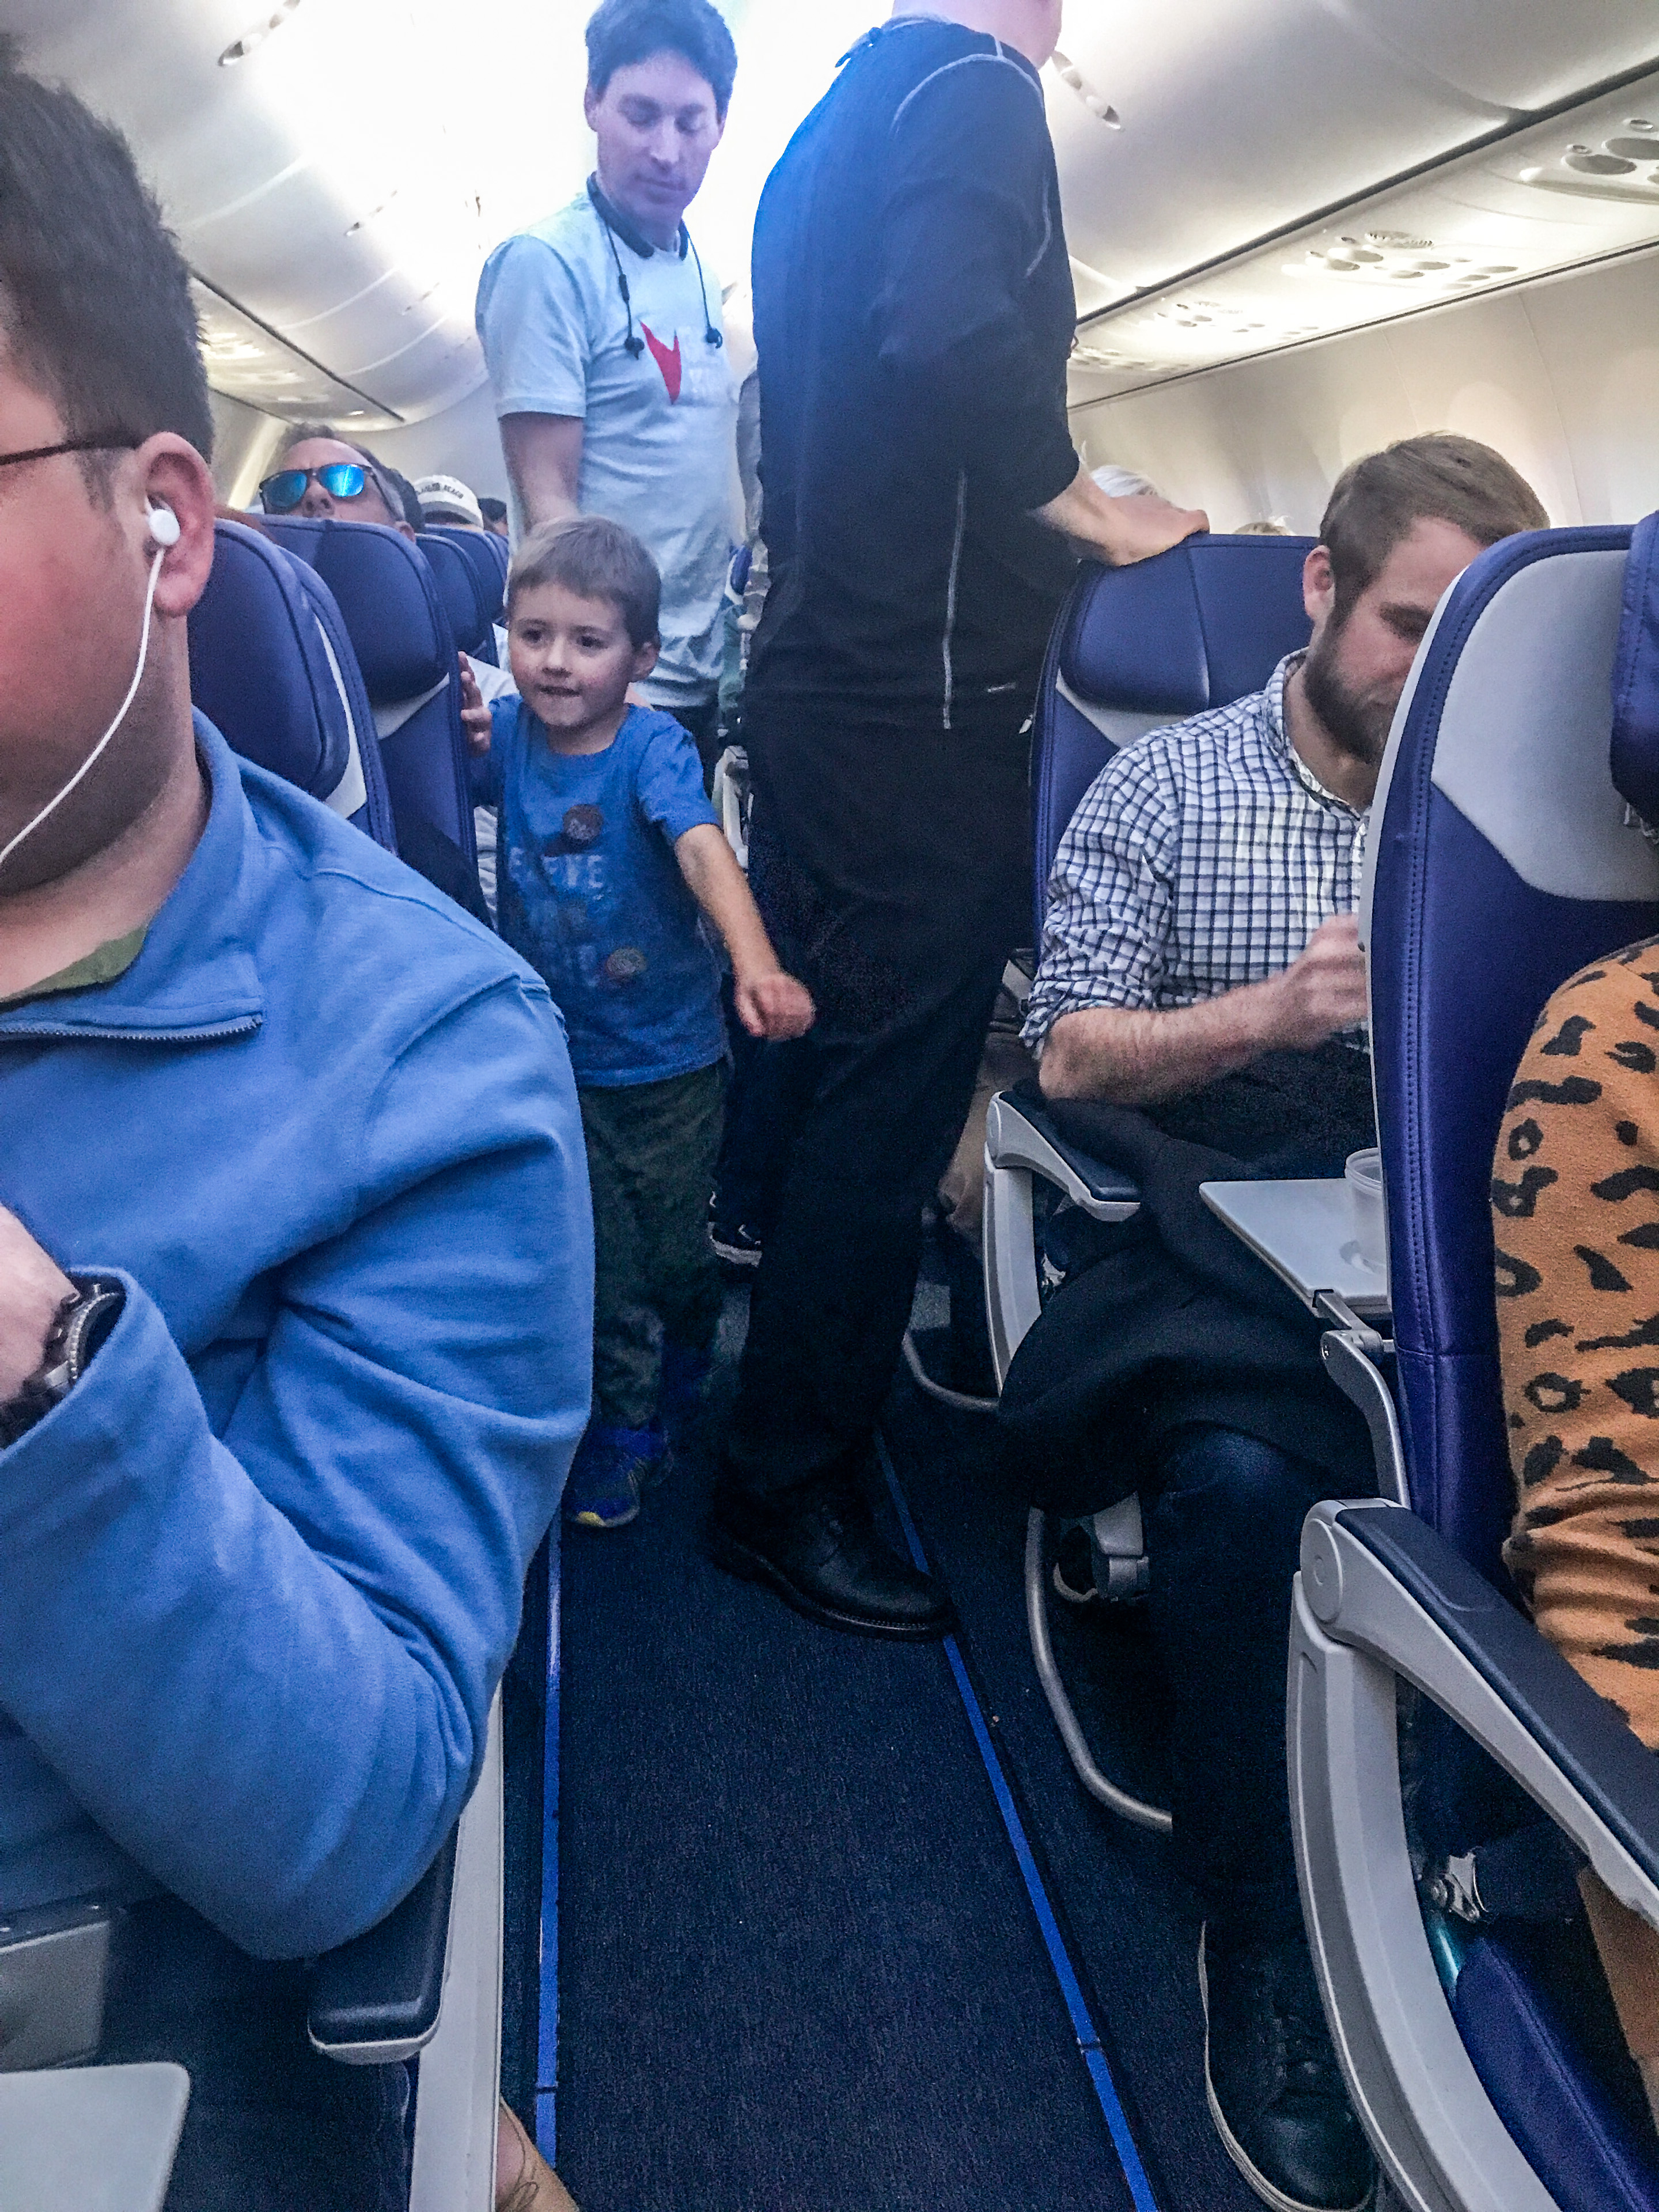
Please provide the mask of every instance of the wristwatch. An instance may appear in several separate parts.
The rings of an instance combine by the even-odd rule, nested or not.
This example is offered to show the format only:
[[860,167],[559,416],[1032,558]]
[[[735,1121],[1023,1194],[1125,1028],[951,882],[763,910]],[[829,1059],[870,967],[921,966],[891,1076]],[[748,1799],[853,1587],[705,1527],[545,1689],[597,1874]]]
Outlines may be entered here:
[[70,1392],[113,1328],[125,1304],[125,1291],[119,1281],[102,1277],[70,1276],[73,1291],[64,1298],[46,1338],[42,1364],[12,1399],[0,1405],[0,1450],[9,1447],[48,1414]]

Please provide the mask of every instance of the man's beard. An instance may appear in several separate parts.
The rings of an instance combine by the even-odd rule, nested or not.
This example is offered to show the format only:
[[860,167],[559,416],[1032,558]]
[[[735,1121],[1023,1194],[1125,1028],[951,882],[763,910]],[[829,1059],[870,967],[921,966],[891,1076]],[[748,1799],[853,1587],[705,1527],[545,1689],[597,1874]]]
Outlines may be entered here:
[[1334,665],[1342,629],[1334,624],[1308,653],[1302,665],[1304,695],[1336,748],[1345,755],[1368,766],[1379,766],[1383,757],[1396,702],[1382,702],[1361,697],[1347,687]]

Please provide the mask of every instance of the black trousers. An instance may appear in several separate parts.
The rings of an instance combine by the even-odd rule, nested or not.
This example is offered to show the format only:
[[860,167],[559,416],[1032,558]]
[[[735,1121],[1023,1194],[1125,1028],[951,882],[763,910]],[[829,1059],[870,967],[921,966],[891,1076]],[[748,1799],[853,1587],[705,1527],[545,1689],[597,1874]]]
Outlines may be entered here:
[[1302,1925],[1289,1820],[1285,1740],[1287,1654],[1292,1578],[1297,1568],[1301,1524],[1314,1502],[1338,1492],[1323,1469],[1251,1437],[1213,1425],[1179,1427],[1159,1449],[1157,1488],[1143,1492],[1153,1630],[1175,1698],[1172,1764],[1175,1854],[1218,1934],[1229,1942],[1280,1941]]
[[665,709],[684,727],[695,744],[702,769],[705,791],[711,789],[714,770],[722,750],[719,729],[720,706],[717,696],[696,705]]
[[924,1206],[952,1152],[965,1118],[1005,958],[1024,928],[1030,880],[1025,699],[997,702],[955,731],[861,725],[750,700],[746,723],[757,789],[750,879],[781,957],[815,994],[818,1024],[798,1046],[795,1079],[777,1087],[795,1121],[785,1176],[752,1289],[749,1328],[727,1450],[737,1476],[757,1496],[812,1480],[863,1452],[893,1376],[915,1293]]

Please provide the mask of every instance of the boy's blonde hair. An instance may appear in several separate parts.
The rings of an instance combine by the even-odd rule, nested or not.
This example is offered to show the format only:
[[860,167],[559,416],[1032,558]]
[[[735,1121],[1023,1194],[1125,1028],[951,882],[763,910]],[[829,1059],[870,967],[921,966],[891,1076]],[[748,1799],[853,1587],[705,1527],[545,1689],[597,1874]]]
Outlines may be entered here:
[[634,533],[605,516],[585,515],[538,526],[523,538],[510,565],[506,607],[510,622],[516,599],[526,590],[556,584],[580,598],[609,602],[619,611],[634,648],[659,643],[660,576],[650,552]]

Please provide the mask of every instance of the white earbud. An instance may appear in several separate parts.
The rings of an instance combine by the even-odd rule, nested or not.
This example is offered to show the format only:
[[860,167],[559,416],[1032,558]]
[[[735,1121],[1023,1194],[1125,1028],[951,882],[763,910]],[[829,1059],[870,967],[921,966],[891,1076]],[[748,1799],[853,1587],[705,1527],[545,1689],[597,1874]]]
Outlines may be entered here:
[[151,505],[148,514],[149,533],[155,550],[149,565],[136,663],[129,686],[112,722],[78,769],[45,805],[0,850],[0,870],[29,836],[51,817],[94,768],[125,722],[139,688],[147,662],[155,595],[166,552],[180,540],[181,526],[175,513],[165,505]]

